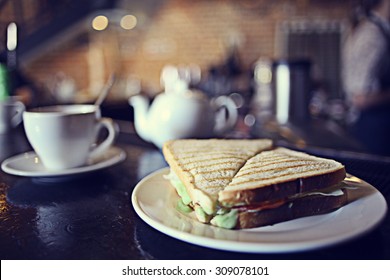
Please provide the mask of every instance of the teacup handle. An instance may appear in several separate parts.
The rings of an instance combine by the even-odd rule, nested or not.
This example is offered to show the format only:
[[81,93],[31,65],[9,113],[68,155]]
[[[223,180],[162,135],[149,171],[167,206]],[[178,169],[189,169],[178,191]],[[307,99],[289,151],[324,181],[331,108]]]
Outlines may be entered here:
[[93,158],[101,156],[109,147],[113,144],[117,134],[118,129],[112,119],[108,118],[99,118],[95,127],[96,138],[101,128],[106,128],[108,132],[108,134],[105,140],[91,150],[89,157]]
[[[237,122],[238,118],[238,112],[237,107],[233,100],[230,97],[226,96],[220,96],[213,100],[213,104],[215,109],[216,114],[215,115],[215,121],[214,132],[217,134],[221,134],[232,129],[233,129]],[[218,110],[225,108],[226,108],[227,112],[227,114],[218,114]]]
[[16,105],[15,108],[14,116],[12,117],[11,122],[12,127],[16,127],[17,126],[21,123],[22,119],[23,113],[25,110],[26,109],[24,104],[21,102],[20,101],[16,101],[15,104]]

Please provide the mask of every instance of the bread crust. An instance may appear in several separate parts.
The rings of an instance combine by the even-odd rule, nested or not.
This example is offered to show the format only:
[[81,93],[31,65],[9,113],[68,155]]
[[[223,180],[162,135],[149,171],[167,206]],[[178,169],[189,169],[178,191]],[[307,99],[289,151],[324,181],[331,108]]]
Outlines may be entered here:
[[275,200],[291,196],[297,194],[320,189],[337,184],[345,178],[346,174],[345,167],[341,165],[339,169],[332,172],[315,176],[298,178],[280,183],[272,184],[268,186],[255,189],[241,190],[223,192],[223,197],[220,196],[220,203],[227,205],[248,205],[261,202]]
[[238,217],[236,229],[252,228],[270,225],[303,217],[304,217],[329,213],[338,209],[348,203],[348,192],[344,189],[340,189],[343,191],[343,195],[335,196],[311,195],[294,200],[276,208],[258,211],[242,211],[238,213]]
[[194,178],[190,172],[183,171],[174,157],[174,155],[171,149],[171,144],[176,140],[170,140],[172,141],[168,141],[164,144],[162,149],[164,157],[167,162],[172,170],[181,181],[186,187],[188,192],[190,196],[193,201],[195,200],[193,192],[194,192]]

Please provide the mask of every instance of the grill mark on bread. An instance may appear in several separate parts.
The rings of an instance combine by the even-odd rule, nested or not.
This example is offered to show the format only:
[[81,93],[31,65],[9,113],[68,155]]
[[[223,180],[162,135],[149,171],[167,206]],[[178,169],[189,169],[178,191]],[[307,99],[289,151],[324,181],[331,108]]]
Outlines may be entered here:
[[285,157],[279,157],[275,159],[265,158],[260,159],[262,160],[258,160],[258,158],[253,157],[246,162],[246,166],[244,167],[256,165],[257,166],[259,165],[264,166],[268,164],[281,163],[287,162],[291,160],[291,157],[289,160],[285,160],[289,158]]
[[[269,181],[277,178],[279,179],[283,179],[286,177],[290,177],[290,174],[286,174],[281,176],[279,175],[271,177],[263,178],[250,178],[246,180],[238,182],[231,182],[229,186],[237,186],[241,185],[257,183],[263,181]],[[296,179],[291,179],[291,181],[294,180]]]
[[256,161],[254,160],[250,162],[247,162],[247,163],[244,169],[241,170],[245,170],[254,167],[252,166],[259,167],[263,167],[277,164],[284,163],[300,161],[303,161],[299,159],[291,159],[286,160],[286,158],[282,158],[281,160],[277,161],[270,160],[264,161]]
[[186,161],[181,158],[179,160],[181,165],[182,164],[196,164],[209,161],[213,161],[225,159],[230,159],[234,158],[242,160],[245,160],[245,158],[238,156],[233,156],[225,155],[227,156],[211,157],[203,157],[199,159],[199,155],[197,159],[197,157],[187,158],[185,159],[191,159],[190,161]]
[[265,155],[263,154],[265,152],[260,153],[255,155],[247,161],[254,162],[256,162],[255,159],[258,159],[260,155],[263,161],[270,161],[281,160],[286,158],[290,158],[285,155],[280,154],[270,155],[272,154]]
[[231,178],[230,177],[222,176],[223,177],[218,177],[208,178],[204,177],[202,178],[198,178],[197,182],[207,182],[222,181],[226,181],[226,180],[230,182]]
[[[207,157],[219,156],[220,158],[221,154],[225,157],[231,157],[243,159],[246,159],[247,157],[241,153],[234,152],[236,153],[231,152],[228,153],[224,151],[216,151],[218,152],[208,153],[207,152]],[[193,160],[200,156],[198,155],[201,153],[191,153],[191,155],[187,156],[183,156],[177,157],[176,155],[175,159],[178,160],[182,161],[189,160]],[[203,156],[205,156],[204,154]]]
[[[240,166],[236,168],[238,170],[242,167],[245,162],[246,161],[242,161],[242,164],[240,164],[237,162],[219,162],[207,164],[204,164],[200,166],[197,166],[195,162],[192,162],[191,165],[195,165],[195,166],[187,168],[182,164],[184,163],[178,163],[179,166],[185,171],[190,171],[196,168],[202,168],[207,167],[220,166],[221,164],[226,165],[231,165],[236,164]],[[187,165],[189,164],[187,163],[186,163]]]
[[[283,170],[295,168],[303,166],[308,166],[306,165],[311,164],[312,166],[328,168],[331,169],[332,165],[320,162],[311,161],[291,160],[282,163],[291,163],[293,164],[288,164],[281,166],[277,167],[278,163],[271,163],[266,165],[258,166],[249,166],[251,167],[246,166],[238,172],[235,178],[241,178],[241,177],[253,175],[260,172],[266,172],[273,171],[276,173],[281,170]],[[265,167],[270,167],[273,166],[272,168],[267,168]]]
[[[288,168],[294,168],[307,165],[304,163],[300,163],[302,164],[297,164],[295,165],[272,168],[267,169],[263,169],[264,166],[258,167],[259,166],[254,166],[249,168],[245,168],[243,171],[238,173],[235,177],[235,178],[239,178],[256,174],[260,172],[267,172],[272,171],[275,173],[276,173],[281,170],[284,170]],[[270,165],[266,165],[268,166],[272,165],[271,163]]]
[[245,154],[249,155],[254,153],[257,151],[249,149],[244,153],[238,149],[226,149],[228,150],[222,149],[216,149],[212,151],[211,151],[208,149],[210,148],[202,150],[202,149],[197,150],[175,151],[173,152],[178,152],[180,153],[180,157],[176,156],[173,157],[176,159],[181,159],[186,157],[184,156],[190,157],[193,155],[198,155],[203,153],[207,153],[207,155],[214,154],[220,155],[221,154],[229,154],[238,155]]
[[[197,172],[193,174],[199,175],[198,174],[200,175],[213,173],[209,171],[211,170],[206,170],[204,171],[195,171]],[[234,167],[230,167],[232,168],[220,168],[217,170],[222,171],[233,171],[237,169]]]

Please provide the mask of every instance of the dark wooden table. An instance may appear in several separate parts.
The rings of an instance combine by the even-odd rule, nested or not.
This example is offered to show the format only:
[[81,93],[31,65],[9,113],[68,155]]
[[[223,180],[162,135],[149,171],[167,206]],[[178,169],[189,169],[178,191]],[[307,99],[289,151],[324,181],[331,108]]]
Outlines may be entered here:
[[[131,123],[121,122],[122,131],[116,144],[128,154],[126,160],[119,164],[78,179],[65,182],[45,183],[29,178],[9,175],[0,170],[0,259],[182,259],[390,259],[390,220],[388,216],[376,229],[358,238],[336,246],[302,253],[276,254],[256,254],[236,253],[205,248],[177,240],[155,230],[140,219],[136,214],[131,203],[131,192],[140,179],[154,171],[167,166],[160,151],[153,146],[145,143],[136,136],[131,128]],[[382,192],[389,204],[390,200],[390,159],[366,156],[361,154],[318,149],[310,151],[320,155],[330,155],[345,164],[348,172],[369,182]],[[0,161],[11,156],[31,150],[21,127],[7,135],[0,135]]]

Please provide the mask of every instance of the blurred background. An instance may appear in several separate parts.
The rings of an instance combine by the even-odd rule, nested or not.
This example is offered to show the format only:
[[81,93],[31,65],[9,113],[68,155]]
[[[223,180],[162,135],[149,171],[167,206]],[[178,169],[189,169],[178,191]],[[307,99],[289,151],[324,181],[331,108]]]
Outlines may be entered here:
[[[133,120],[132,109],[128,104],[128,97],[142,93],[152,99],[163,90],[161,79],[164,67],[171,65],[188,74],[191,87],[201,90],[210,96],[228,95],[234,98],[241,114],[241,120],[238,125],[241,135],[268,136],[272,132],[301,146],[308,144],[307,135],[311,135],[316,144],[336,148],[359,150],[347,133],[347,104],[341,81],[341,55],[342,43],[351,28],[350,22],[351,12],[355,1],[321,0],[195,0],[189,1],[177,0],[0,0],[0,51],[2,60],[14,74],[12,92],[25,97],[28,106],[57,103],[83,103],[93,101],[112,73],[116,73],[116,81],[103,107],[106,114],[117,119]],[[283,104],[276,104],[276,95],[281,94],[276,87],[278,80],[289,84],[291,93],[289,109]],[[319,129],[325,127],[339,138],[325,138]],[[312,125],[312,120],[321,120],[324,126]],[[297,126],[279,126],[296,120]],[[290,76],[286,78],[283,70],[288,68]]]

